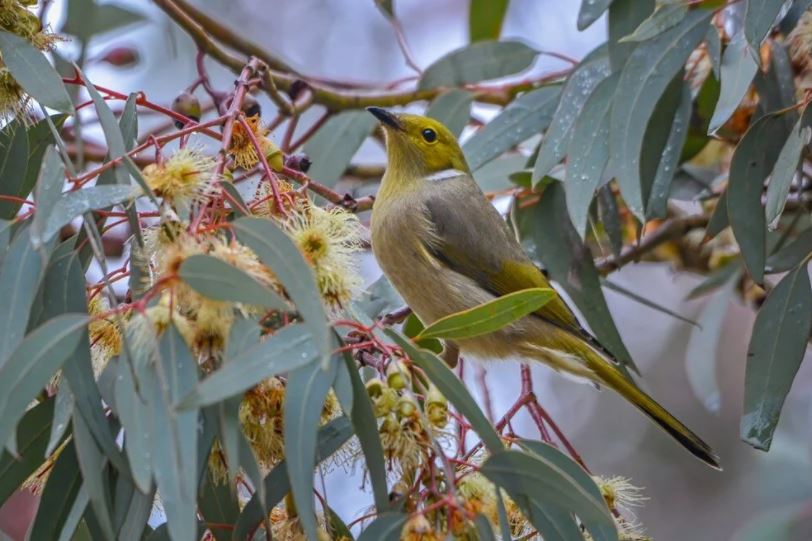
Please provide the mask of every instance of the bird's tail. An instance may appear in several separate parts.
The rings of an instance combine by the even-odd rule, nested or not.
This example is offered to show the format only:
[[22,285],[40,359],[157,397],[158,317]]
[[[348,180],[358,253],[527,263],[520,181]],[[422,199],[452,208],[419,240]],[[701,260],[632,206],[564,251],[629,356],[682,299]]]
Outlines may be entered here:
[[718,456],[703,440],[652,398],[644,392],[618,370],[611,362],[598,352],[590,348],[590,352],[587,356],[587,363],[597,376],[598,380],[618,393],[638,408],[656,424],[691,453],[699,459],[717,470],[721,470]]

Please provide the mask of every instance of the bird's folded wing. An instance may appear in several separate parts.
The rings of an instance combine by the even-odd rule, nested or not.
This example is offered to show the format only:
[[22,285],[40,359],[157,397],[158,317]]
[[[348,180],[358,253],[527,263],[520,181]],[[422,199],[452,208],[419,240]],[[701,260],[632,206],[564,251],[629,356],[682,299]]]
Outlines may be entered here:
[[[453,197],[443,197],[436,193],[427,194],[425,201],[426,217],[433,227],[434,235],[426,244],[428,251],[439,261],[451,269],[477,282],[485,289],[498,296],[529,288],[551,288],[549,281],[525,254],[506,222],[486,199],[470,177],[460,177],[432,187],[431,191],[444,190],[453,191]],[[573,313],[561,297],[557,296],[535,313],[540,317],[558,326],[582,334],[582,328]]]

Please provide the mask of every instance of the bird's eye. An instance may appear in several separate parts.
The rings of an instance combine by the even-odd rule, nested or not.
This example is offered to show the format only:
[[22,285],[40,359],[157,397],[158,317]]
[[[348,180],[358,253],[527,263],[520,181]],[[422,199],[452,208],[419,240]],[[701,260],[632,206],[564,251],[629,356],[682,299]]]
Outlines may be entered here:
[[422,131],[422,135],[425,141],[431,143],[435,142],[437,138],[437,134],[436,133],[433,129],[427,128]]

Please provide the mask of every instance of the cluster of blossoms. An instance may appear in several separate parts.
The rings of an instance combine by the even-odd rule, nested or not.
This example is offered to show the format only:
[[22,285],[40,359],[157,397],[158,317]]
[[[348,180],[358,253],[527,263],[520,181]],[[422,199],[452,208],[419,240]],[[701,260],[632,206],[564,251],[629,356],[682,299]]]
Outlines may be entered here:
[[[49,50],[59,38],[43,27],[37,15],[30,10],[37,1],[25,0],[0,0],[0,30],[14,34],[25,39],[41,50]],[[0,54],[0,119],[13,117],[25,109],[28,98],[24,91],[11,75]]]

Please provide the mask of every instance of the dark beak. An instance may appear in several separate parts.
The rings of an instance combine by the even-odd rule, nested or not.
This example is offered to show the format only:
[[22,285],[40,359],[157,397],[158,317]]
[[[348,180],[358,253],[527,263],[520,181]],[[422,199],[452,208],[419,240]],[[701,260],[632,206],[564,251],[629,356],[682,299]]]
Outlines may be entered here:
[[398,117],[384,109],[377,107],[368,107],[365,109],[374,116],[384,125],[399,131],[403,129]]

